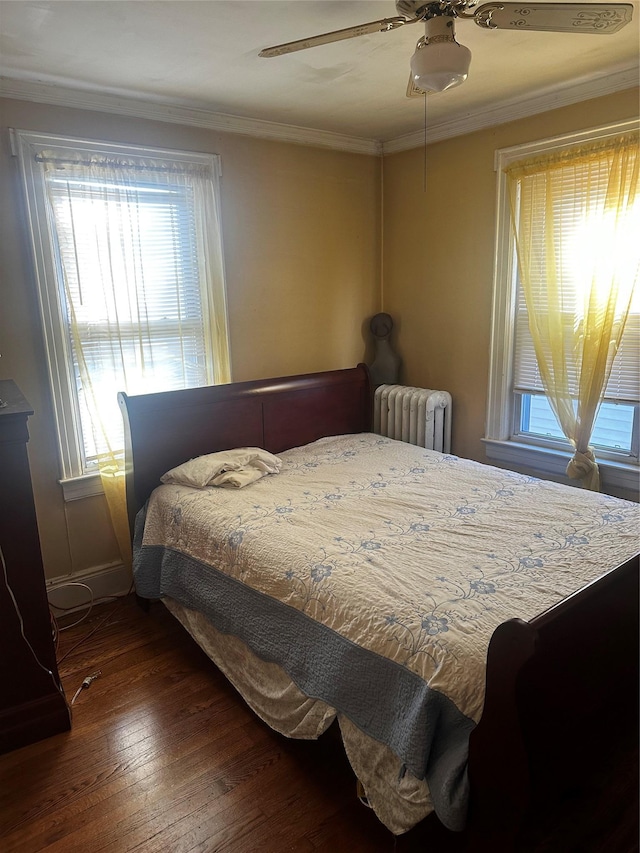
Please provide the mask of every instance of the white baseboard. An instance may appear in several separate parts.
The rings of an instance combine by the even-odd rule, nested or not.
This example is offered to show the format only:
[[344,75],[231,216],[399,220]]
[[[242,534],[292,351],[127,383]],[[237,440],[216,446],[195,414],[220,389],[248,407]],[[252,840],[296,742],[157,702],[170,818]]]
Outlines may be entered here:
[[48,599],[54,607],[70,608],[79,610],[85,608],[90,601],[92,593],[94,602],[100,599],[126,595],[131,588],[132,580],[131,571],[121,563],[114,563],[95,567],[82,572],[50,579],[46,582]]

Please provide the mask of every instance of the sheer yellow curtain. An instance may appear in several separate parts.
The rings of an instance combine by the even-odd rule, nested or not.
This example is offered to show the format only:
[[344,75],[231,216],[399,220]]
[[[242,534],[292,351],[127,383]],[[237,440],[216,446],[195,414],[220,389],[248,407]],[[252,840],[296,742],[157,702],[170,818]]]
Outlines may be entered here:
[[640,217],[638,136],[635,132],[512,164],[506,170],[517,253],[520,282],[525,298],[531,335],[544,391],[563,431],[575,450],[567,469],[568,476],[582,481],[585,487],[599,490],[599,469],[590,443],[593,427],[627,320],[640,265]]
[[66,315],[71,359],[73,363],[85,461],[98,467],[115,534],[124,564],[131,566],[131,546],[125,494],[123,421],[117,403],[117,391],[137,394],[230,381],[226,306],[216,173],[207,165],[133,157],[119,158],[56,150],[40,155],[58,250],[63,311]]

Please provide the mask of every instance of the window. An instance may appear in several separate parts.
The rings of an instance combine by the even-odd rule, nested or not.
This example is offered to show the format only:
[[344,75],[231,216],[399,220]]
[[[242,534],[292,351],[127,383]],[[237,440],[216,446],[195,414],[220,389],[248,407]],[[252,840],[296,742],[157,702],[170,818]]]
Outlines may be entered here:
[[[491,364],[485,445],[490,458],[543,473],[563,474],[572,450],[545,393],[531,330],[523,284],[520,280],[511,217],[520,208],[510,206],[505,169],[518,162],[547,162],[558,152],[601,141],[603,149],[610,140],[637,129],[637,122],[626,122],[609,127],[496,152],[498,178],[498,207]],[[552,215],[555,228],[561,228],[562,251],[554,259],[562,269],[559,317],[563,317],[558,334],[571,341],[580,311],[581,283],[586,262],[605,270],[611,258],[623,259],[625,287],[636,279],[639,260],[637,235],[640,222],[640,199],[624,213],[604,223],[601,216],[595,229],[591,213],[595,198],[606,190],[609,173],[587,179],[576,169],[555,194],[553,214],[542,205],[532,205],[525,238],[532,244],[546,239]],[[606,486],[616,486],[637,490],[638,479],[640,372],[640,294],[637,287],[589,443],[594,446]],[[577,384],[574,365],[569,360],[565,380],[571,395],[570,405],[576,412]],[[546,289],[548,280],[545,268],[528,269],[530,288]],[[543,180],[557,180],[544,175]]]
[[218,157],[91,142],[17,131],[33,246],[37,282],[57,425],[63,483],[68,497],[86,493],[74,480],[98,472],[99,460],[107,453],[121,458],[124,444],[122,418],[117,402],[117,391],[133,394],[199,386],[230,380],[219,207]]
[[[603,401],[593,431],[591,444],[600,450],[617,452],[631,456],[633,451],[635,414],[637,407],[630,404]],[[564,435],[546,396],[535,394],[519,394],[516,400],[515,409],[517,416],[514,433],[528,437],[564,441]]]

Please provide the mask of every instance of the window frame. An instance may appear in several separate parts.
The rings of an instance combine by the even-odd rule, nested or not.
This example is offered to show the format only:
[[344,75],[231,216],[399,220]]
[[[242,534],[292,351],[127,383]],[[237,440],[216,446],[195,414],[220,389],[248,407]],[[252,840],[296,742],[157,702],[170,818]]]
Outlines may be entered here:
[[[99,472],[86,473],[83,466],[84,452],[80,412],[74,378],[74,362],[60,287],[56,256],[53,250],[53,224],[40,171],[33,155],[38,148],[61,148],[117,156],[138,156],[206,166],[221,175],[219,155],[75,138],[53,134],[11,129],[12,145],[18,158],[26,210],[26,223],[33,264],[38,304],[44,341],[47,371],[51,391],[61,477],[60,481],[65,502],[103,493]],[[212,297],[209,293],[205,326],[211,332],[213,324],[210,315]]]
[[[504,170],[511,162],[585,142],[617,135],[639,128],[640,120],[633,119],[497,150],[494,157],[494,169],[497,174],[496,205],[496,237],[494,251],[493,301],[491,328],[490,360],[484,445],[487,458],[537,475],[544,474],[566,478],[566,466],[573,452],[568,442],[523,434],[519,430],[519,402],[513,384],[518,279],[515,243],[512,231],[507,179]],[[599,449],[597,455],[604,488],[615,487],[637,492],[639,467],[638,459],[640,407],[636,406],[632,440],[632,455]]]

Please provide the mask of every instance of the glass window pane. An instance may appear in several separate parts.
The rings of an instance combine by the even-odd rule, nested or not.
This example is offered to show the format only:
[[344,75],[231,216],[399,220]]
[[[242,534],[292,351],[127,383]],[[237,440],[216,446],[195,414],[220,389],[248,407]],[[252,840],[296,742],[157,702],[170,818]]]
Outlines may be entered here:
[[591,443],[594,445],[624,451],[631,451],[634,406],[604,402],[602,405],[595,423]]
[[[594,428],[591,444],[603,448],[625,452],[631,452],[634,414],[634,405],[604,402],[601,406]],[[547,438],[564,440],[564,436],[556,418],[546,397],[542,395],[530,395],[522,394],[520,432]]]

